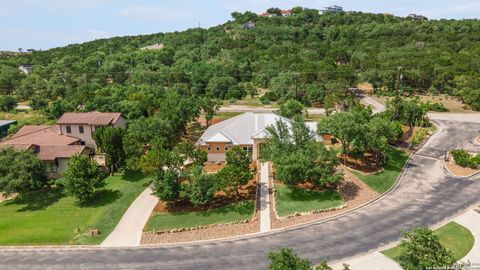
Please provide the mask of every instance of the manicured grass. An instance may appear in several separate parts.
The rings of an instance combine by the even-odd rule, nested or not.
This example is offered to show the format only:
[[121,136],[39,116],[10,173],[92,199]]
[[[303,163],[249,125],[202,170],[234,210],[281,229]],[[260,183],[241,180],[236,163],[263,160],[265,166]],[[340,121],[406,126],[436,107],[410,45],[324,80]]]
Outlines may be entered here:
[[[80,206],[73,197],[65,196],[60,189],[46,189],[30,193],[22,198],[17,198],[13,200],[0,203],[0,245],[79,244],[100,244],[114,228],[123,214],[132,202],[144,189],[148,181],[147,177],[134,173],[129,173],[124,176],[120,175],[111,176],[106,179],[107,184],[104,190],[99,193],[96,200],[84,206]],[[101,235],[96,237],[85,236],[92,227],[100,230]]]
[[[474,244],[474,237],[469,230],[462,226],[454,222],[451,222],[434,231],[438,234],[441,243],[447,250],[451,251],[453,255],[457,261],[464,257],[472,248]],[[395,247],[381,252],[392,260],[398,261],[401,254],[401,249],[400,245]]]
[[252,217],[254,210],[254,205],[253,201],[245,201],[224,206],[214,209],[202,211],[181,212],[169,213],[153,213],[144,229],[145,231],[158,230],[168,230],[178,228],[187,228],[215,224],[227,223],[246,220]]
[[403,151],[394,148],[390,148],[387,152],[388,160],[383,172],[376,174],[370,175],[366,175],[356,172],[352,171],[358,178],[364,182],[371,188],[379,193],[383,193],[389,189],[395,182],[403,168],[408,158],[408,154]]
[[299,213],[325,209],[336,207],[343,205],[343,201],[340,196],[339,193],[334,190],[314,191],[292,187],[288,187],[280,184],[275,184],[275,201],[277,214],[280,216],[287,216],[297,212]]

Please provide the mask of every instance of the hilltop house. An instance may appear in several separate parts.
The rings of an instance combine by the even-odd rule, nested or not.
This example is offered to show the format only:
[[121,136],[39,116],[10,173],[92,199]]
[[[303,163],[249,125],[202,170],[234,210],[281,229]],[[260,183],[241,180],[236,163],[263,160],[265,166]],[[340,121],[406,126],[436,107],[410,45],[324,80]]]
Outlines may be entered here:
[[[196,144],[197,147],[207,152],[209,161],[225,161],[225,153],[230,150],[233,146],[237,146],[243,148],[243,150],[252,154],[252,159],[257,161],[262,144],[268,136],[267,127],[273,125],[278,121],[282,121],[291,127],[291,120],[273,113],[257,113],[247,112],[211,126],[205,131]],[[312,132],[316,131],[316,122],[305,122]],[[316,136],[318,141],[322,141],[321,136]]]
[[326,7],[322,10],[321,11],[322,14],[329,13],[342,13],[343,11],[343,7],[336,5],[333,5]]
[[[47,168],[47,173],[50,178],[59,178],[66,170],[68,161],[72,156],[77,154],[88,155],[93,157],[96,146],[92,136],[94,129],[103,126],[117,126],[125,128],[125,121],[120,113],[111,113],[90,112],[86,113],[66,113],[58,120],[56,125],[51,126],[39,125],[24,125],[16,134],[4,141],[0,142],[0,147],[11,147],[21,150],[31,150],[44,162]],[[99,166],[104,166],[107,164],[99,164]]]
[[408,15],[407,18],[410,18],[416,20],[427,20],[429,19],[425,16],[418,14],[417,14],[412,13]]
[[30,65],[23,64],[19,66],[20,71],[24,73],[25,75],[29,75],[31,71],[32,68],[31,65]]
[[[280,16],[287,17],[292,15],[291,12],[291,10],[281,10],[280,12]],[[258,16],[263,17],[274,17],[279,15],[276,14],[271,14],[267,12],[259,14],[258,15]]]

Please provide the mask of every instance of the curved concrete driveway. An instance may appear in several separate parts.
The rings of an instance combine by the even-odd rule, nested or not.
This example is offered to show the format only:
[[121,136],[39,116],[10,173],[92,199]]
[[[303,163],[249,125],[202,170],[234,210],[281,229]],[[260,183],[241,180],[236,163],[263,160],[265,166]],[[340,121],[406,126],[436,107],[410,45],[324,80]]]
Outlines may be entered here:
[[[373,251],[385,244],[396,241],[401,237],[402,231],[418,226],[432,226],[456,215],[473,205],[480,202],[480,176],[473,179],[456,179],[446,174],[442,165],[442,160],[445,150],[456,147],[464,147],[474,150],[480,151],[480,147],[473,145],[472,140],[480,129],[480,117],[477,115],[468,120],[476,122],[460,122],[451,120],[466,120],[462,115],[459,119],[434,120],[442,128],[409,162],[407,170],[394,190],[384,198],[356,211],[327,221],[315,223],[283,231],[273,231],[265,234],[223,241],[185,245],[179,245],[145,248],[104,249],[100,248],[84,249],[4,250],[0,251],[0,269],[185,269],[264,269],[268,263],[266,257],[268,251],[286,246],[293,248],[300,254],[317,263],[324,259],[329,260],[337,260]],[[437,119],[442,117],[432,116]]]

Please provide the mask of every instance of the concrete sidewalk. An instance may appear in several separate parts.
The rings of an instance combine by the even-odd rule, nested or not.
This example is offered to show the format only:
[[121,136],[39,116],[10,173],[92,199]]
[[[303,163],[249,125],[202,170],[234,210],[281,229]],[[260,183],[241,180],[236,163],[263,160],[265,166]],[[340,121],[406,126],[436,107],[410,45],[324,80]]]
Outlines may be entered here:
[[[370,254],[363,256],[354,258],[346,261],[345,263],[349,265],[351,270],[402,270],[399,264],[377,251]],[[333,270],[339,270],[343,269],[343,263],[337,263],[332,265]]]
[[139,246],[140,244],[143,229],[149,218],[154,208],[158,202],[158,198],[152,195],[152,191],[150,188],[146,188],[134,201],[126,211],[114,230],[101,244],[102,247],[126,247]]
[[260,232],[266,232],[270,231],[271,227],[270,216],[270,212],[269,189],[269,164],[270,163],[266,162],[261,164],[260,179]]

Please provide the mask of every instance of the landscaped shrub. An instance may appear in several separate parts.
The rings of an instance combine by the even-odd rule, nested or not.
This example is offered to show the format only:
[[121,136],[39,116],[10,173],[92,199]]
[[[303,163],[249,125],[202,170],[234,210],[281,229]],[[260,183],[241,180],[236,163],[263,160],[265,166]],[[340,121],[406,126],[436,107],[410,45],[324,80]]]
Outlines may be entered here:
[[473,169],[479,168],[480,164],[480,155],[475,156],[473,157],[470,153],[465,150],[461,149],[457,149],[450,151],[453,157],[456,164],[462,167],[469,167]]
[[426,129],[421,129],[416,132],[415,133],[412,139],[412,144],[415,145],[415,146],[420,144],[425,138],[427,136],[428,132]]

